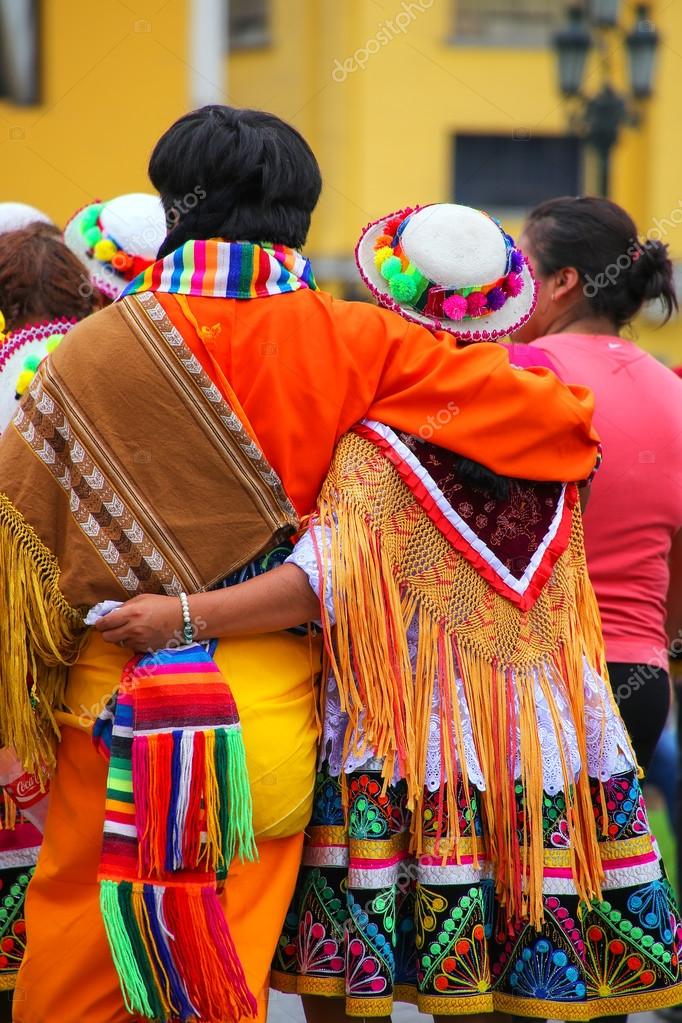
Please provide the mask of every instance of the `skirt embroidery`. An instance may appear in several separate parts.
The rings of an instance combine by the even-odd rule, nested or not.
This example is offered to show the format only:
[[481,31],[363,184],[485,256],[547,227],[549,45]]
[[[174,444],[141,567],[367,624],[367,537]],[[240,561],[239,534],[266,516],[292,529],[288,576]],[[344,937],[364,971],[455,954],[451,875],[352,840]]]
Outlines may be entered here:
[[[410,823],[404,782],[383,789],[380,771],[364,769],[348,774],[348,824],[345,828],[340,781],[323,767],[318,775],[313,815],[299,881],[273,965],[273,987],[299,993],[345,996],[349,1015],[386,1016],[395,1000],[414,1001],[423,1013],[448,1014],[498,1010],[517,1014],[580,1020],[671,1004],[682,997],[682,930],[671,888],[661,868],[634,770],[615,775],[606,785],[607,836],[602,836],[602,806],[595,783],[594,813],[606,878],[603,901],[581,906],[572,884],[563,793],[545,794],[543,805],[544,856],[543,881],[544,925],[541,933],[522,920],[509,920],[495,896],[492,872],[483,852],[475,864],[471,839],[474,832],[486,842],[474,787],[466,793],[460,777],[457,796],[460,829],[459,860],[438,855],[435,831],[440,793],[426,792],[422,820],[425,855],[416,858],[408,852]],[[525,811],[522,785],[516,783],[517,827],[523,833]]]

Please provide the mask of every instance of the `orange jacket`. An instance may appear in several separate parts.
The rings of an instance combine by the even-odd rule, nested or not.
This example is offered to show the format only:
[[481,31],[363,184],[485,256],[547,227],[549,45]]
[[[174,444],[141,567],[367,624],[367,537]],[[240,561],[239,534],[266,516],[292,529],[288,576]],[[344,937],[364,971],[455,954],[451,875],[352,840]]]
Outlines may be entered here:
[[218,387],[223,372],[233,389],[267,459],[276,470],[300,515],[310,511],[326,474],[337,439],[365,415],[424,438],[484,464],[502,475],[537,480],[581,480],[590,475],[596,460],[597,436],[592,428],[593,399],[586,387],[565,387],[548,369],[520,370],[511,367],[506,350],[492,343],[459,348],[449,334],[434,334],[372,304],[340,301],[323,292],[303,291],[248,300],[195,297],[186,300],[192,315],[204,330],[202,342],[174,295],[156,294],[170,317]]

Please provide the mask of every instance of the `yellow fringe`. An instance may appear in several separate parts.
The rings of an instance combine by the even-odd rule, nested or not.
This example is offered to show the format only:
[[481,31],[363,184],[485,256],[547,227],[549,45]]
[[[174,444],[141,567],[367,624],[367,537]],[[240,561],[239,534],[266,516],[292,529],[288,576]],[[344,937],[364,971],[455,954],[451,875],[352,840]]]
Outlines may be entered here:
[[0,830],[14,830],[16,825],[17,813],[16,805],[7,791],[3,789],[3,814],[0,820]]
[[[460,771],[468,793],[468,774],[454,677],[461,677],[486,788],[480,795],[488,851],[494,866],[498,895],[511,916],[518,913],[538,926],[543,916],[543,772],[536,713],[535,688],[538,684],[550,708],[557,736],[561,735],[561,719],[551,693],[551,679],[561,683],[574,721],[582,769],[574,785],[559,742],[574,880],[579,897],[587,901],[599,895],[604,878],[598,847],[587,762],[584,704],[583,655],[594,670],[605,678],[605,659],[598,608],[587,573],[579,504],[574,509],[570,542],[533,607],[525,613],[491,589],[470,564],[453,549],[421,509],[391,464],[366,440],[353,434],[342,440],[319,501],[318,521],[328,539],[319,553],[324,578],[331,567],[336,617],[334,633],[323,607],[327,665],[337,680],[342,708],[349,716],[344,755],[372,750],[382,759],[385,788],[397,770],[406,779],[408,806],[413,813],[412,848],[418,855],[422,850],[421,815],[434,686],[438,688],[448,831],[436,843],[438,855],[457,855],[460,836],[456,781]],[[517,837],[515,782],[508,765],[514,760],[517,726],[521,737],[519,753],[525,808],[522,842]],[[406,632],[416,615],[419,627],[415,670],[410,661]],[[480,850],[473,836],[475,863]]]
[[6,495],[0,494],[0,717],[2,731],[0,742],[13,748],[26,769],[43,777],[55,764],[53,741],[60,734],[52,711],[63,702],[69,664],[77,660],[85,633],[82,615],[69,605],[59,589],[60,570],[57,560]]
[[205,733],[205,775],[204,798],[205,823],[206,839],[203,850],[201,850],[199,860],[204,863],[207,870],[215,870],[222,862],[221,833],[219,814],[220,796],[215,765],[215,730],[207,729]]

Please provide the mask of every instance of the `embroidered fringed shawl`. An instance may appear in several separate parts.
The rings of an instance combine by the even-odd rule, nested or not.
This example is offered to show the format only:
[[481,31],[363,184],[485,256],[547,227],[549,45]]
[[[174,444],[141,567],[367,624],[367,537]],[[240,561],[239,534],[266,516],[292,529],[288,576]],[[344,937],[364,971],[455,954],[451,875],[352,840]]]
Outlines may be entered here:
[[[316,519],[327,542],[318,545],[318,560],[323,579],[330,575],[336,624],[332,629],[326,607],[322,607],[329,667],[336,679],[343,709],[349,716],[345,754],[359,738],[363,747],[352,755],[369,751],[382,759],[386,785],[397,775],[406,781],[413,823],[412,848],[420,853],[420,810],[424,796],[428,738],[433,705],[439,708],[442,742],[438,854],[458,855],[458,814],[455,804],[458,772],[468,773],[454,678],[461,677],[486,789],[481,794],[486,830],[486,852],[492,861],[499,895],[511,916],[519,914],[539,923],[542,917],[543,842],[542,825],[543,775],[534,696],[538,682],[560,734],[558,712],[549,681],[559,679],[576,725],[581,764],[587,764],[584,704],[583,657],[599,673],[606,671],[597,605],[586,569],[580,509],[575,485],[558,487],[559,497],[532,557],[512,567],[497,560],[483,537],[453,510],[431,478],[391,429],[367,421],[342,439],[320,497]],[[583,768],[574,784],[561,751],[575,885],[584,900],[599,894],[603,878],[587,771]],[[519,839],[513,766],[520,760],[525,812]],[[406,636],[413,622],[419,623],[415,671]],[[484,849],[474,835],[474,864]]]

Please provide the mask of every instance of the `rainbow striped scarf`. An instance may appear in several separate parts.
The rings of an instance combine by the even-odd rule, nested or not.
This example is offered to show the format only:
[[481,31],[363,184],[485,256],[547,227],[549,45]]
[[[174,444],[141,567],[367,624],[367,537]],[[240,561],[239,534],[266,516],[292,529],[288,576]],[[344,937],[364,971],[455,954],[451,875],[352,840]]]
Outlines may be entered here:
[[199,296],[245,299],[265,297],[305,289],[317,290],[312,268],[308,260],[297,251],[285,246],[266,243],[228,242],[221,239],[211,239],[202,241],[188,241],[181,247],[154,263],[132,281],[119,298],[145,291],[160,292]]
[[256,1014],[256,1003],[248,987],[217,893],[217,873],[224,874],[234,855],[254,860],[256,852],[251,815],[251,799],[239,717],[231,691],[211,656],[199,645],[132,658],[125,667],[116,701],[98,720],[94,743],[109,761],[103,846],[99,874],[101,911],[128,1012],[156,1020],[199,1020],[217,1023]]

